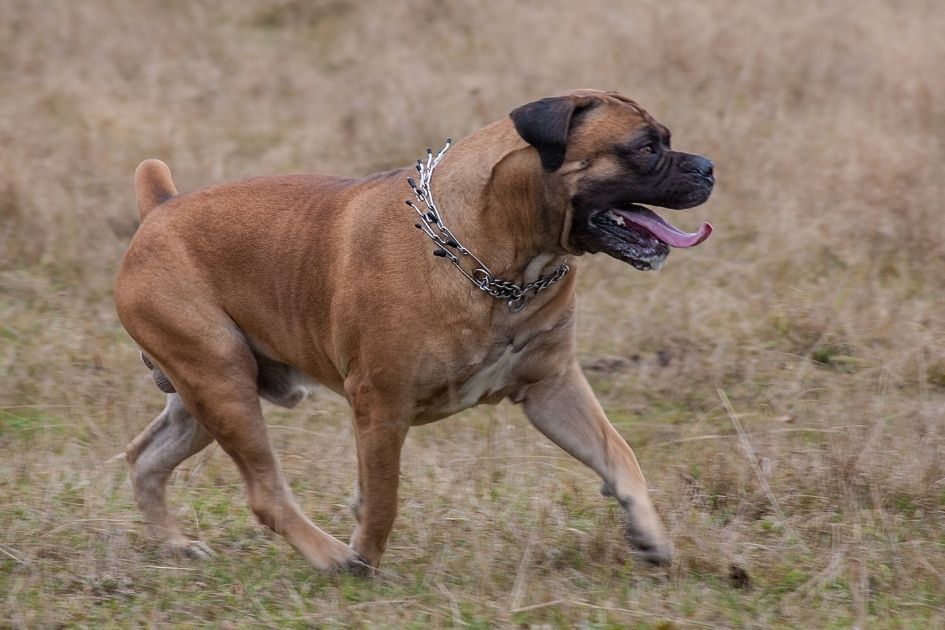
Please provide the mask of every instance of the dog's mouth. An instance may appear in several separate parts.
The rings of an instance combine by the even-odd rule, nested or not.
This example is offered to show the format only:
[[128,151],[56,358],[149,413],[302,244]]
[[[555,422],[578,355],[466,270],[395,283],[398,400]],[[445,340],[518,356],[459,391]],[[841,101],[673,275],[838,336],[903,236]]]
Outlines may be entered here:
[[654,270],[660,268],[668,255],[670,248],[687,248],[696,246],[706,240],[712,232],[713,228],[710,223],[703,223],[697,231],[689,233],[682,230],[673,225],[648,208],[636,204],[632,204],[624,208],[611,208],[598,211],[590,219],[590,223],[597,236],[599,250],[628,263],[640,270]]

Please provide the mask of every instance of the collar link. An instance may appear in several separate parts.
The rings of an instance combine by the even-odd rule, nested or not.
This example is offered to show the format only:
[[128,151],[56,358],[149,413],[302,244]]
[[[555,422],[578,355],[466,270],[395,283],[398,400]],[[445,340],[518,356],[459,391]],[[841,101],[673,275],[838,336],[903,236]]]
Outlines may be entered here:
[[[448,260],[471,282],[482,291],[496,299],[506,301],[510,312],[520,312],[532,297],[561,280],[571,269],[566,262],[549,274],[540,276],[535,280],[521,285],[496,277],[488,267],[474,254],[464,247],[446,226],[433,198],[431,180],[434,171],[451,145],[451,140],[447,139],[445,146],[434,156],[432,149],[428,148],[426,161],[418,159],[416,165],[420,182],[409,176],[407,181],[416,198],[416,202],[408,199],[405,203],[417,212],[420,220],[414,226],[425,233],[435,244],[433,255]],[[470,258],[476,266],[468,272],[461,263],[461,258]]]

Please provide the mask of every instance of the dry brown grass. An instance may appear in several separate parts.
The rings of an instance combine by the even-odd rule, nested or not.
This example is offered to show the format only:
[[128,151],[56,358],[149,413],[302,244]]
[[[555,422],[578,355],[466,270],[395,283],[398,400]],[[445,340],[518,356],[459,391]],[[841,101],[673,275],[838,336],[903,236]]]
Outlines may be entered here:
[[[943,627],[945,618],[945,225],[939,216],[945,185],[945,5],[938,1],[580,2],[388,2],[52,2],[0,1],[0,450],[0,626],[242,623],[405,626],[492,625],[674,626]],[[381,578],[373,582],[315,576],[287,546],[255,525],[230,462],[218,450],[189,462],[174,478],[174,498],[185,521],[222,554],[206,564],[188,565],[164,558],[144,537],[121,462],[105,463],[157,412],[162,402],[112,311],[112,276],[134,226],[132,170],[146,156],[167,160],[181,190],[252,174],[304,170],[357,174],[408,163],[427,145],[467,133],[527,100],[580,86],[616,89],[633,96],[674,130],[674,144],[712,156],[720,179],[713,200],[681,221],[713,220],[717,233],[701,248],[676,254],[660,275],[638,273],[610,259],[581,260],[580,350],[602,402],[643,463],[680,556],[668,573],[639,566],[627,554],[614,507],[597,496],[595,478],[536,434],[513,407],[484,408],[413,432],[408,442],[401,512]],[[343,402],[324,396],[293,413],[272,411],[273,432],[302,504],[327,530],[345,537],[352,524],[346,505],[354,474],[351,436]],[[732,563],[748,572],[750,589],[728,578]]]

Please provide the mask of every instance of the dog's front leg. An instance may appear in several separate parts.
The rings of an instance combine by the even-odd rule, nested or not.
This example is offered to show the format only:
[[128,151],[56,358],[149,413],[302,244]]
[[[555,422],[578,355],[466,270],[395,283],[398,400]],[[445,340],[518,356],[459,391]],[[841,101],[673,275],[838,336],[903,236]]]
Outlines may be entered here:
[[604,482],[603,494],[615,497],[625,509],[628,539],[639,549],[645,559],[656,564],[670,564],[674,548],[664,534],[663,528],[649,497],[646,482],[633,451],[609,421],[590,387],[579,366],[574,362],[564,374],[540,382],[526,389],[524,404],[526,414],[533,425],[556,444],[599,474]]
[[357,524],[350,545],[370,568],[370,574],[378,566],[386,545],[397,511],[401,448],[410,425],[410,415],[387,402],[368,386],[351,384],[350,377],[346,387],[353,408],[358,461],[358,483],[354,508]]

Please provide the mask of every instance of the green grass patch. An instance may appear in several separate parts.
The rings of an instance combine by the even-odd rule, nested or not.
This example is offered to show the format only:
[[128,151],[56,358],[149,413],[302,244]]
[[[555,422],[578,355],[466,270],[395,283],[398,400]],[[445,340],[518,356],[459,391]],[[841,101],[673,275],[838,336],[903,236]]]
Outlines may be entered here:
[[0,437],[21,436],[27,436],[42,431],[62,432],[63,428],[61,420],[48,414],[40,408],[25,406],[0,409]]

